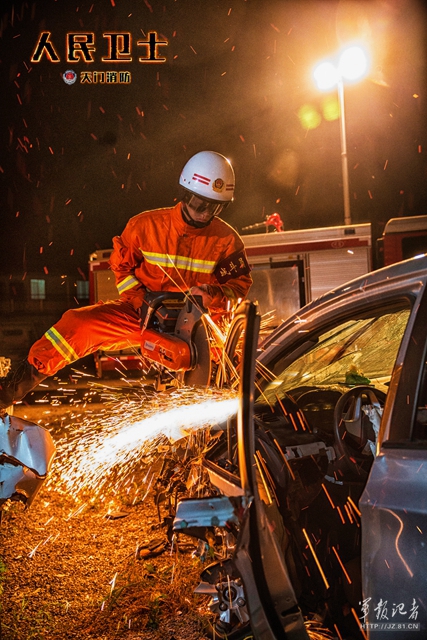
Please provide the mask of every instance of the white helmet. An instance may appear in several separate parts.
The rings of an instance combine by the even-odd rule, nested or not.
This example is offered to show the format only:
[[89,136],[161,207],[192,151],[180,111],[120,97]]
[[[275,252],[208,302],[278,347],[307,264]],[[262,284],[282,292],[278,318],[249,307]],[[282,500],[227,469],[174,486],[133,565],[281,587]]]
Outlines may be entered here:
[[186,163],[182,171],[179,181],[180,185],[193,194],[209,201],[227,203],[232,201],[234,196],[235,180],[234,171],[229,160],[221,154],[211,151],[204,151],[196,154]]

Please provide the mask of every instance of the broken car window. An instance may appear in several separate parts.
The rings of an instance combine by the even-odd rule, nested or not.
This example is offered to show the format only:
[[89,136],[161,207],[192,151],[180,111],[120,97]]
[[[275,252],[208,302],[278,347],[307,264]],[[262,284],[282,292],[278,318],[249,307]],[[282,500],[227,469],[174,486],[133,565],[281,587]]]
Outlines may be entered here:
[[264,397],[271,403],[293,389],[304,387],[340,385],[353,386],[357,384],[370,384],[384,391],[387,390],[398,350],[408,319],[410,310],[401,308],[396,311],[373,314],[369,317],[347,320],[341,324],[319,335],[315,345],[282,370],[278,362],[275,368],[275,377],[263,391]]

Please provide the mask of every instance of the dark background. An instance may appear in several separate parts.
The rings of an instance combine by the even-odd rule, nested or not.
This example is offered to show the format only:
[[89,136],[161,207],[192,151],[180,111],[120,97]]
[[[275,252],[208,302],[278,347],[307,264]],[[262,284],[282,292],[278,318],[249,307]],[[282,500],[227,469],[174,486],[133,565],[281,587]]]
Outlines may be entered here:
[[[267,214],[279,211],[287,230],[344,223],[338,119],[327,121],[322,103],[336,95],[319,93],[310,75],[315,64],[357,35],[370,47],[372,61],[370,78],[345,89],[352,222],[372,222],[377,233],[389,217],[427,214],[426,107],[426,14],[423,3],[412,0],[349,2],[332,1],[224,0],[219,1],[161,0],[102,0],[67,2],[56,0],[0,3],[1,112],[0,125],[1,232],[0,272],[63,272],[79,277],[87,271],[88,256],[93,250],[111,247],[111,237],[121,232],[130,217],[145,209],[170,205],[180,196],[177,181],[182,167],[191,154],[210,148],[230,157],[236,172],[236,198],[225,217],[237,229],[264,220]],[[104,71],[117,68],[100,60],[107,53],[103,32],[132,32],[134,61],[117,65],[118,69],[132,72],[130,85],[65,84],[61,75],[66,69]],[[65,62],[66,32],[95,32],[97,48],[93,64]],[[144,50],[136,45],[151,29],[170,42],[159,51],[168,61],[159,65],[137,62]],[[29,61],[42,30],[49,30],[62,62],[55,64],[44,58],[37,64]],[[298,113],[305,104],[322,116],[316,129],[303,128]]]

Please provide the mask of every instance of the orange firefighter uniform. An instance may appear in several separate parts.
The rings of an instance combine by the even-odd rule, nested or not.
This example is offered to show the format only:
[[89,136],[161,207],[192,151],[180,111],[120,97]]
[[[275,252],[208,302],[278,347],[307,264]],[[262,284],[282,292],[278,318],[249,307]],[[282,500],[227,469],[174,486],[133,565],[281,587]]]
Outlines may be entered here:
[[139,310],[143,303],[145,291],[188,291],[194,286],[206,285],[212,298],[211,311],[223,310],[245,297],[252,282],[242,240],[230,225],[216,217],[205,228],[194,228],[185,222],[181,213],[181,202],[174,207],[143,212],[130,219],[122,234],[113,239],[113,251],[110,258],[110,266],[115,275],[119,300],[99,302],[93,305],[66,311],[60,320],[45,333],[30,349],[28,360],[38,371],[49,377],[68,364],[98,350],[118,350],[140,346]]

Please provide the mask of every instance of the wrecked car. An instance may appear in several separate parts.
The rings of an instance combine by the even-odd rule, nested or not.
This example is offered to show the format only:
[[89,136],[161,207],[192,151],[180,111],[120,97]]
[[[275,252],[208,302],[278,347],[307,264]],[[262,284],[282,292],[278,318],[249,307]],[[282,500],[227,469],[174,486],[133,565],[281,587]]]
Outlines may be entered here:
[[0,512],[9,502],[18,502],[29,508],[45,480],[51,467],[55,452],[55,446],[51,435],[47,429],[19,417],[4,413],[0,418]]
[[211,631],[213,637],[232,640],[249,637],[266,640],[308,638],[313,625],[339,639],[390,638],[390,630],[396,640],[427,634],[427,321],[427,254],[365,275],[319,298],[288,319],[258,346],[260,318],[255,303],[246,302],[240,311],[245,323],[237,420],[229,420],[219,440],[203,461],[214,491],[207,497],[179,502],[173,529],[206,540],[222,537],[226,552],[203,570],[197,592],[210,596],[209,608],[214,615]]

